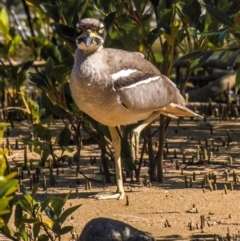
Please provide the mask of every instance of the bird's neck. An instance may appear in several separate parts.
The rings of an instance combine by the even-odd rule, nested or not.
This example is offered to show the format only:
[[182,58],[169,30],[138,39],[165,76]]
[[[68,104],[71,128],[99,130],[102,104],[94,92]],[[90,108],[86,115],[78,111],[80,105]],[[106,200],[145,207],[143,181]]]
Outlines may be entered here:
[[86,56],[86,57],[91,55],[102,50],[103,48],[102,44],[100,47],[96,48],[96,46],[92,46],[85,48],[78,49],[80,50],[82,55]]

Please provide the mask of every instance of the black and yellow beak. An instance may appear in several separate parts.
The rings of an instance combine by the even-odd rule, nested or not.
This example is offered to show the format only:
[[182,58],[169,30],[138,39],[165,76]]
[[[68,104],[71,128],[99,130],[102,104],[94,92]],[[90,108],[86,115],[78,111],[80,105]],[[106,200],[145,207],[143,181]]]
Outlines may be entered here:
[[89,37],[91,36],[87,36],[84,38],[84,42],[87,47],[88,47],[92,44],[93,38]]
[[86,46],[88,47],[93,43],[93,39],[96,38],[97,38],[97,34],[96,33],[91,31],[92,30],[88,30],[86,34],[83,39]]

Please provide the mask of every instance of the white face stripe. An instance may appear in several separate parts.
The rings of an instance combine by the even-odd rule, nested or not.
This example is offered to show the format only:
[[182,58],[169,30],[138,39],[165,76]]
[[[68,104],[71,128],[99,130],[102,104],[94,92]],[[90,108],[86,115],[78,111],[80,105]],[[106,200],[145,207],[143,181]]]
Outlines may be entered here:
[[112,74],[112,82],[113,82],[120,78],[126,77],[133,73],[137,71],[136,69],[132,70],[134,69],[128,69],[126,70],[122,70],[116,73]]
[[93,43],[88,47],[84,44],[86,43],[80,42],[80,45],[76,39],[76,43],[79,49],[86,53],[89,53],[101,50],[103,47],[104,39],[102,37],[98,36],[96,37],[100,40],[101,44],[97,45],[95,41],[93,41]]
[[133,88],[139,85],[143,84],[147,84],[160,78],[160,76],[153,76],[155,77],[151,77],[147,79],[139,81],[139,82],[132,84],[128,86],[124,86],[124,87],[118,89],[121,90],[131,88]]

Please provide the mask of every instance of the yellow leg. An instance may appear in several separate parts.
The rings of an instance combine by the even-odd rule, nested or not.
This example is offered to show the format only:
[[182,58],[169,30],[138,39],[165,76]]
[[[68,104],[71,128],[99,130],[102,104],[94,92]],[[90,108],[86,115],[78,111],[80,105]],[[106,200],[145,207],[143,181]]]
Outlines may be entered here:
[[138,156],[139,146],[139,139],[141,131],[148,125],[157,118],[160,114],[160,112],[155,112],[147,119],[142,122],[141,123],[141,124],[134,129],[133,129],[132,133],[131,144],[133,148],[131,149],[134,150],[133,156],[134,160],[137,160]]
[[[122,169],[121,162],[121,139],[117,130],[116,127],[109,127],[109,129],[112,139],[112,143],[115,154],[115,163],[116,175],[117,189],[117,193],[110,195],[106,195],[98,194],[94,196],[95,198],[100,199],[123,199],[125,195],[124,189],[123,186]],[[138,127],[133,130],[132,140],[131,140],[135,150],[134,157],[137,157],[138,150],[139,144],[139,138],[140,134],[143,129],[160,115],[160,112],[155,112],[147,119],[142,122]]]
[[101,200],[108,199],[123,199],[125,195],[123,185],[122,173],[121,160],[121,139],[117,130],[116,127],[109,127],[109,129],[112,139],[112,143],[114,151],[115,159],[116,180],[117,186],[117,192],[113,194],[98,194],[93,197]]
[[115,155],[115,165],[116,175],[117,191],[120,195],[119,199],[121,199],[123,198],[125,194],[124,195],[123,181],[122,174],[121,157],[121,139],[117,130],[116,127],[109,127],[109,129],[112,139],[112,143]]

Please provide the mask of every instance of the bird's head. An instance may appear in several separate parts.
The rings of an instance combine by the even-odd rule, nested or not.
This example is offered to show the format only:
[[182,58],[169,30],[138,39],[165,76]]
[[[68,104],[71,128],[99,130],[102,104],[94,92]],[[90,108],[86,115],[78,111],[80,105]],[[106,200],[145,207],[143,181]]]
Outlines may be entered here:
[[79,49],[87,53],[92,53],[101,49],[103,45],[106,36],[106,32],[103,23],[96,19],[90,18],[85,18],[87,19],[82,19],[77,25],[78,36],[76,39],[76,43]]

